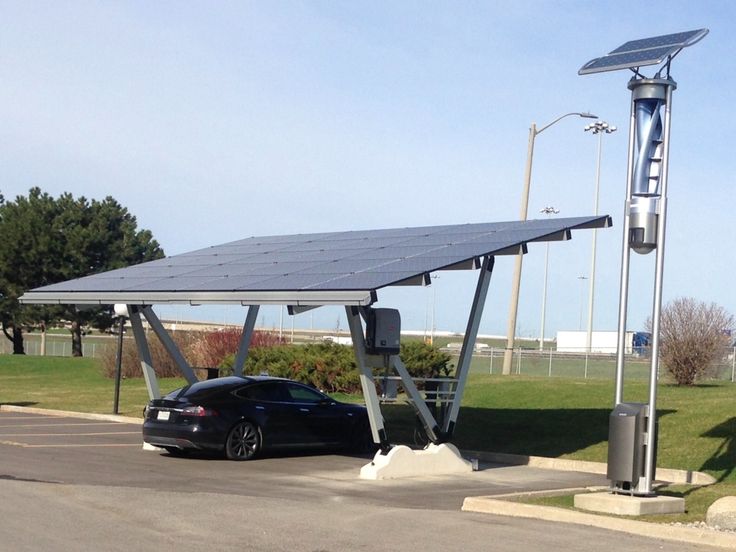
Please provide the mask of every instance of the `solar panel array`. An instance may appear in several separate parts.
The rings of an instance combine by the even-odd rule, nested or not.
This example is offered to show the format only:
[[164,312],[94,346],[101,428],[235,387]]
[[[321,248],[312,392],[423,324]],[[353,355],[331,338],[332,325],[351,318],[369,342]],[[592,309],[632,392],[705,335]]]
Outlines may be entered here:
[[637,40],[629,41],[602,57],[596,58],[586,63],[579,71],[579,75],[638,67],[662,63],[667,57],[673,55],[683,48],[691,45],[699,41],[708,33],[708,29],[700,29],[691,31],[676,33]]
[[608,216],[505,222],[277,236],[254,237],[31,290],[22,298],[22,302],[123,302],[145,296],[148,302],[167,302],[188,297],[207,298],[207,293],[220,298],[231,292],[235,301],[239,292],[313,292],[363,290],[372,291],[386,286],[405,283],[434,271],[456,267],[460,263],[475,260],[487,255],[518,253],[520,244],[554,238],[566,230],[608,226],[611,220]]

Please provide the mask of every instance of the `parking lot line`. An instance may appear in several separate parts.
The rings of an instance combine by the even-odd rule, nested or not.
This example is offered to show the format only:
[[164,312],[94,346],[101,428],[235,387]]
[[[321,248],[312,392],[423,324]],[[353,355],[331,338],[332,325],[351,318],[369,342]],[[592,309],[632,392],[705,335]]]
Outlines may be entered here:
[[108,425],[117,426],[121,424],[117,422],[75,422],[73,423],[43,424],[0,424],[0,428],[6,427],[21,428],[51,427],[76,426]]
[[27,444],[21,444],[22,447],[27,448],[71,448],[94,447],[134,447],[141,448],[142,444],[140,443],[130,444],[126,444],[122,443],[116,444],[57,444],[53,445],[41,444],[37,445]]
[[131,435],[135,434],[140,435],[141,431],[128,431],[124,432],[106,432],[84,433],[26,433],[22,434],[8,433],[0,433],[0,437],[33,437],[78,436],[92,436],[115,435]]
[[71,448],[94,447],[141,447],[141,443],[127,444],[123,443],[103,444],[31,444],[13,441],[4,440],[0,440],[0,445],[5,445],[26,448]]

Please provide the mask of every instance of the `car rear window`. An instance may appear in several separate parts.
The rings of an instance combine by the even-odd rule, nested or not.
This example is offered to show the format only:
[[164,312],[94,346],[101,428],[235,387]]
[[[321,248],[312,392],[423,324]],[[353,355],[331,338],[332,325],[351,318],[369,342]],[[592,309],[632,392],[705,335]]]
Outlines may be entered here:
[[247,380],[237,377],[229,377],[225,378],[219,378],[197,382],[183,389],[179,396],[187,399],[191,401],[195,399],[199,401],[231,391],[235,387],[243,385]]

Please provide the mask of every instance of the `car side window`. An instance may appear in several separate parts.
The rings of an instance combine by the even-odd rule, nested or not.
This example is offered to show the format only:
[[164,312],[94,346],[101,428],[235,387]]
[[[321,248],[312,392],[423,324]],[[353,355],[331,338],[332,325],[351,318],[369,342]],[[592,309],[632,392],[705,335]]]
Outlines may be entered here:
[[266,382],[246,386],[240,389],[235,393],[237,397],[256,401],[275,402],[281,402],[285,400],[281,387],[278,383],[272,382]]
[[325,396],[305,386],[294,384],[288,384],[287,389],[292,401],[303,403],[317,403],[325,399]]

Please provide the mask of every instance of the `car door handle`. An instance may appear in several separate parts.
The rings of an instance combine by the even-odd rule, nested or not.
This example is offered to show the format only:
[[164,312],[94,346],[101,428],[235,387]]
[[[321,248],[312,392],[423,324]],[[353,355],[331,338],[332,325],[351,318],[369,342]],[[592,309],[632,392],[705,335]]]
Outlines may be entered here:
[[261,406],[256,406],[255,408],[258,410],[265,410],[265,407]]
[[311,412],[310,411],[310,409],[306,408],[299,408],[299,411],[307,413]]

